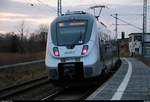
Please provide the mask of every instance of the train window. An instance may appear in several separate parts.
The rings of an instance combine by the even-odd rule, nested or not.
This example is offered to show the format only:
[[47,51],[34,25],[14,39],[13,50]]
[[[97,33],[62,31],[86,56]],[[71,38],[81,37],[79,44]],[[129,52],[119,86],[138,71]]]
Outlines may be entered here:
[[135,48],[135,52],[139,52],[139,48]]
[[64,22],[59,22],[57,25],[57,41],[58,45],[62,46],[65,45],[74,45],[74,44],[76,45],[83,44],[86,31],[86,25],[87,21],[68,21]]
[[129,37],[129,42],[131,42],[132,41],[132,37]]
[[142,37],[140,36],[135,36],[134,38],[134,42],[135,40],[139,41],[142,41]]

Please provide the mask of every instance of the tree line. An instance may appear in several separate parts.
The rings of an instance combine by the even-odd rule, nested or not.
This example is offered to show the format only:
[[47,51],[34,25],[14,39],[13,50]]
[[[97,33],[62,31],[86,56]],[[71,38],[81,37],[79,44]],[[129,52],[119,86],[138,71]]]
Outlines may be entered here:
[[46,43],[47,37],[48,27],[45,25],[40,25],[37,33],[29,33],[30,37],[25,36],[24,33],[24,26],[22,23],[22,27],[21,25],[19,30],[20,30],[19,34],[13,33],[15,32],[11,32],[4,34],[0,34],[0,52],[6,52],[10,53],[8,52],[15,53],[25,53],[36,52],[45,51],[46,47]]

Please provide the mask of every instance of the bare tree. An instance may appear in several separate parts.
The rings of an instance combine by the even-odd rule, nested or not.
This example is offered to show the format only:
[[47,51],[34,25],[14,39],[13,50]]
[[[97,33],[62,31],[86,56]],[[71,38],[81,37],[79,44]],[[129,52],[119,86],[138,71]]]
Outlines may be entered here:
[[40,25],[39,25],[38,29],[38,33],[45,32],[47,33],[48,31],[48,25],[46,24],[42,24]]
[[39,40],[46,41],[47,37],[48,29],[48,25],[44,24],[40,24],[42,25],[39,25],[38,32],[39,36]]
[[17,27],[16,26],[17,30],[21,36],[21,39],[22,41],[28,31],[27,25],[25,21],[26,20],[21,20],[23,21],[18,22]]
[[45,46],[42,48],[45,49],[46,45],[47,36],[48,32],[48,25],[44,24],[40,24],[42,25],[39,25],[38,32],[39,35],[37,37],[39,38],[37,38],[41,44],[41,46]]
[[24,53],[26,50],[24,46],[25,40],[26,40],[26,36],[24,35],[26,35],[28,31],[26,22],[24,21],[26,20],[20,20],[22,21],[18,22],[17,27],[16,26],[17,32],[18,32],[20,36],[20,40],[21,40],[19,44],[20,44],[20,47],[21,53]]

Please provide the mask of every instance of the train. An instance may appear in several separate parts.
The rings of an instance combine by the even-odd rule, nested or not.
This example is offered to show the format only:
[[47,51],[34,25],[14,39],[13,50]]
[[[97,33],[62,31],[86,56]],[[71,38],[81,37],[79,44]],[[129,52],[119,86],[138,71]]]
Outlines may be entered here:
[[82,11],[71,11],[73,12],[68,12],[56,18],[50,25],[48,32],[46,51],[45,63],[47,68],[48,73],[48,77],[49,79],[54,81],[65,80],[84,80],[98,77],[105,71],[109,69],[115,64],[118,59],[116,52],[117,51],[115,45],[111,39],[110,38],[111,32],[107,28],[105,24],[101,22],[100,22],[92,15],[86,12]]

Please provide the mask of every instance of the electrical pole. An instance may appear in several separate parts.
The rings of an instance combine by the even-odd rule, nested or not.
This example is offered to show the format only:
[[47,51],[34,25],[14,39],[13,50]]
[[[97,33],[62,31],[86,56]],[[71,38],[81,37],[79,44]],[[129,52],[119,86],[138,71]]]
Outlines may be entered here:
[[120,52],[119,47],[118,34],[118,14],[117,13],[115,14],[113,15],[115,16],[111,15],[114,19],[115,17],[115,35],[117,46],[117,53],[119,60],[120,58]]
[[147,31],[147,0],[143,0],[143,29],[142,42],[142,54],[144,58],[144,36]]
[[62,13],[62,7],[61,0],[58,0],[57,3],[57,16],[60,16]]
[[115,17],[115,30],[116,40],[118,36],[118,14],[116,12]]
[[116,15],[115,13],[113,17],[113,15],[109,15],[112,16],[114,19],[115,17],[115,25],[114,23],[115,27],[115,37],[117,41],[118,33],[118,24],[119,26],[118,21],[118,14],[116,12]]
[[116,12],[115,17],[115,32],[117,43],[117,51],[118,57],[120,60],[120,52],[119,47],[118,34],[118,14]]
[[143,11],[143,32],[146,33],[147,29],[147,0],[144,0]]

